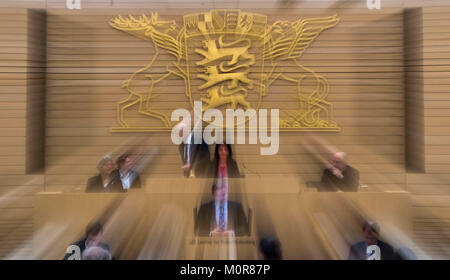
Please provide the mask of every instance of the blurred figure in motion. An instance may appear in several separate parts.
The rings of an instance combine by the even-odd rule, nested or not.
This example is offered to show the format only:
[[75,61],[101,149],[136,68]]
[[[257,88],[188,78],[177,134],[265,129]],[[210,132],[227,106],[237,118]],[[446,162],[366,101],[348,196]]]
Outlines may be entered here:
[[228,200],[227,189],[225,186],[214,183],[212,187],[212,194],[215,200],[201,205],[200,209],[197,215],[197,234],[201,236],[216,236],[220,235],[227,236],[240,236],[248,234],[248,225],[242,205],[240,203]]
[[280,241],[276,238],[268,237],[260,240],[258,250],[258,258],[261,260],[281,260],[283,259],[282,254],[282,249]]
[[112,260],[112,257],[109,251],[104,249],[104,248],[96,246],[92,247],[90,247],[85,250],[84,251],[82,255],[82,260]]
[[[179,136],[183,138],[183,142],[179,146],[179,150],[181,157],[183,163],[182,168],[184,172],[184,177],[194,177],[201,178],[206,176],[206,174],[210,160],[210,155],[209,148],[205,141],[201,138],[201,144],[194,144],[194,132],[191,124],[194,119],[194,114],[192,110],[190,112],[191,117],[189,121],[185,119],[178,124],[177,123],[177,128],[179,131]],[[185,130],[191,133],[184,133]]]
[[351,246],[348,258],[348,260],[367,260],[369,256],[367,254],[367,247],[373,245],[377,245],[380,250],[380,260],[394,260],[394,251],[392,247],[388,244],[378,239],[379,237],[380,228],[378,224],[374,222],[365,222],[362,229],[363,231],[363,236],[364,240]]
[[[82,254],[84,253],[84,252],[87,248],[96,247],[100,247],[109,252],[110,248],[108,244],[100,242],[103,236],[103,227],[100,223],[96,222],[95,223],[89,224],[86,229],[85,238],[82,239],[74,243],[69,246],[75,246],[79,248],[78,252]],[[67,260],[74,254],[68,253],[64,256],[64,260]]]
[[303,2],[299,0],[280,0],[278,1],[281,7],[286,6],[297,4],[299,3],[297,2]]
[[97,169],[101,172],[99,174],[93,177],[89,178],[87,184],[86,188],[86,192],[122,192],[123,190],[122,183],[119,177],[112,172],[117,168],[115,164],[112,157],[110,155],[106,155],[101,159],[97,165]]
[[418,260],[417,256],[416,256],[412,250],[406,247],[399,247],[395,255],[397,260]]
[[147,237],[145,244],[141,247],[140,252],[137,258],[139,260],[173,260],[180,259],[180,254],[183,250],[183,247],[186,236],[186,232],[185,231],[187,222],[185,213],[175,204],[166,204],[161,207],[157,216],[151,227],[151,230]]
[[128,189],[133,188],[140,188],[141,186],[139,173],[134,170],[136,163],[131,152],[126,152],[119,157],[116,162],[118,167],[118,169],[113,172],[113,176],[120,178],[123,190],[127,191]]
[[318,191],[357,191],[359,187],[359,171],[347,164],[347,156],[345,152],[340,151],[334,146],[329,144],[321,138],[310,134],[308,134],[303,143],[306,149],[320,162],[325,166],[322,177],[321,182],[306,182],[309,183],[314,183],[315,187],[317,187]]
[[233,157],[231,145],[227,144],[217,144],[215,148],[214,157],[212,164],[210,165],[209,176],[207,177],[217,178],[221,179],[222,178],[237,178],[241,177],[237,164]]
[[337,152],[332,155],[331,162],[331,166],[325,169],[323,173],[320,185],[321,186],[320,190],[325,191],[331,191],[335,190],[346,191],[358,191],[359,185],[359,171],[353,168],[347,164],[346,157],[346,153],[342,152]]

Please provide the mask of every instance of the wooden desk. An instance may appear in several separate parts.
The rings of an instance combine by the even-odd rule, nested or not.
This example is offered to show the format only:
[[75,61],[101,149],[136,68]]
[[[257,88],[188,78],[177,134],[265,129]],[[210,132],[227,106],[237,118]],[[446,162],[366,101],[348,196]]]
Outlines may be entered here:
[[[203,203],[211,199],[209,180],[176,179],[157,182],[140,191],[123,194],[45,193],[41,193],[36,196],[36,206],[34,219],[35,231],[34,245],[36,258],[45,259],[59,259],[63,257],[66,247],[72,242],[82,238],[85,227],[91,221],[103,215],[108,217],[105,227],[104,241],[111,245],[111,250],[117,259],[215,259],[219,258],[255,259],[257,255],[257,244],[260,237],[267,236],[277,236],[283,245],[283,252],[285,259],[341,259],[347,257],[349,245],[361,240],[361,230],[362,220],[370,218],[380,224],[382,239],[393,244],[409,245],[408,238],[412,236],[411,202],[409,193],[331,193],[299,192],[298,186],[285,186],[282,181],[268,189],[268,183],[261,180],[241,180],[235,183],[230,183],[230,199],[241,201],[246,212],[249,207],[253,209],[252,236],[232,238],[225,242],[222,238],[194,237],[194,226],[193,209]],[[215,245],[231,243],[236,248],[227,247],[228,257],[224,257],[224,247]]]

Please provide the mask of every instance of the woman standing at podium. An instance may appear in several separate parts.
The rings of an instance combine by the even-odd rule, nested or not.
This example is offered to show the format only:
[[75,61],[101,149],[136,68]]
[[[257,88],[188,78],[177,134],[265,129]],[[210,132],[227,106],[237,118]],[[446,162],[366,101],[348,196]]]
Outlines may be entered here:
[[214,158],[209,170],[209,177],[218,179],[225,178],[237,178],[241,177],[236,161],[233,159],[231,145],[227,144],[217,144],[215,148]]

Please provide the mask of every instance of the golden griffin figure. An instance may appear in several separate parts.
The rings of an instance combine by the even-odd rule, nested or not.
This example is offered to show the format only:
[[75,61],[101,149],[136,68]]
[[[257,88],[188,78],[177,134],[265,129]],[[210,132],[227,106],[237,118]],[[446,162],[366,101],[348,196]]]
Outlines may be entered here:
[[[153,43],[155,52],[151,60],[148,64],[131,75],[122,85],[129,93],[128,97],[117,104],[117,116],[120,127],[111,128],[115,132],[152,131],[170,131],[173,125],[167,112],[155,106],[155,97],[164,93],[154,91],[157,84],[180,78],[184,84],[185,97],[192,107],[195,100],[202,100],[203,110],[214,108],[222,110],[226,109],[273,108],[280,109],[280,131],[339,131],[339,127],[333,120],[333,105],[326,100],[329,90],[327,79],[300,63],[301,56],[322,31],[333,27],[340,21],[337,16],[281,21],[268,25],[267,16],[238,10],[213,10],[208,12],[185,15],[181,28],[174,20],[166,21],[160,20],[157,13],[153,13],[149,16],[143,15],[137,18],[130,15],[127,17],[117,16],[109,22],[112,27]],[[125,119],[124,112],[131,107],[137,108],[138,114],[158,120],[159,126],[133,126]],[[163,71],[150,71],[157,64],[161,67],[162,61],[166,61]],[[143,88],[136,85],[144,80],[149,84]],[[274,94],[276,101],[265,101]],[[279,92],[270,89],[275,87],[283,89]],[[173,60],[167,61],[170,56]]]

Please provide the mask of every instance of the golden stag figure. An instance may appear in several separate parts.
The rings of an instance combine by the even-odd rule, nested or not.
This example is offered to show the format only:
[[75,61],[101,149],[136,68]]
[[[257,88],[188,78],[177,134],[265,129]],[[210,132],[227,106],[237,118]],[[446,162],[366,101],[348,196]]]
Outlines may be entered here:
[[[178,27],[174,20],[166,21],[159,20],[157,13],[153,13],[148,18],[145,14],[136,19],[131,14],[127,17],[118,16],[110,21],[110,25],[115,28],[147,41],[151,41],[154,45],[155,49],[155,54],[149,64],[132,74],[129,79],[123,82],[122,87],[127,89],[129,93],[128,97],[117,104],[118,121],[122,127],[129,127],[124,118],[124,110],[138,103],[138,112],[144,115],[154,117],[158,119],[163,123],[164,127],[172,127],[171,122],[167,115],[152,108],[150,103],[154,97],[153,89],[155,85],[172,75],[183,78],[186,86],[186,73],[180,66],[180,62],[185,60],[184,45],[184,29]],[[144,72],[151,68],[154,63],[162,53],[166,53],[175,57],[176,61],[166,67],[166,72],[161,74],[147,74]],[[152,81],[147,91],[137,91],[137,83],[138,77]]]

